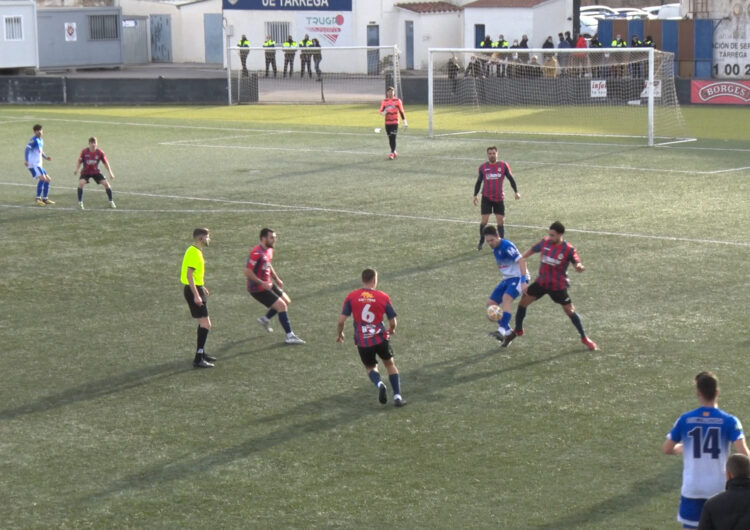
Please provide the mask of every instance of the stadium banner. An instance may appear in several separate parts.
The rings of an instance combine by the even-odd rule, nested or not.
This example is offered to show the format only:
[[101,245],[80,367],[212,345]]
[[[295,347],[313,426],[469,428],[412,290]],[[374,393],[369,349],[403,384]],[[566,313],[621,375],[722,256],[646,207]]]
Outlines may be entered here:
[[343,13],[332,14],[324,12],[306,12],[295,14],[295,26],[297,33],[309,35],[310,39],[317,38],[322,47],[331,46],[352,46],[352,33],[353,17],[351,13],[341,14]]
[[591,80],[590,85],[590,98],[607,98],[607,84],[606,80]]
[[713,48],[713,77],[720,79],[750,79],[750,0],[735,0],[731,2],[722,3],[716,2],[714,9],[709,15],[719,23],[715,26]]
[[723,104],[750,105],[750,81],[703,81],[693,80],[691,83],[691,103],[698,104]]
[[279,10],[288,11],[341,11],[352,12],[352,0],[223,0],[223,9],[228,10],[252,10],[275,11]]

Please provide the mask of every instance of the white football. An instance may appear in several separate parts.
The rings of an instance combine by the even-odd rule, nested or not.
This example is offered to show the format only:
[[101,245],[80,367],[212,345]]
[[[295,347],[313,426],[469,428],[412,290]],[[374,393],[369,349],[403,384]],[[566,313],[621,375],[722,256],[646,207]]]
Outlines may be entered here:
[[489,305],[486,310],[487,318],[492,321],[495,322],[499,321],[502,317],[503,311],[501,307],[497,305]]

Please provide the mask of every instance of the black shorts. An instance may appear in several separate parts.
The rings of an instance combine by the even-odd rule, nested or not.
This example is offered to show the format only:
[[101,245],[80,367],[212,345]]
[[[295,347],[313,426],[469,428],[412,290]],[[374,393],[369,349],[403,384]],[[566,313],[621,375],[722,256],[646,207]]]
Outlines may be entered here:
[[571,304],[572,302],[570,297],[566,289],[558,290],[550,290],[541,286],[536,282],[535,282],[528,286],[526,293],[527,294],[536,298],[540,298],[548,294],[553,301],[558,304],[563,305]]
[[483,195],[481,199],[481,215],[488,215],[492,213],[498,215],[505,215],[504,205],[504,201],[491,201],[490,199]]
[[393,351],[391,347],[390,342],[387,340],[377,345],[368,347],[358,346],[358,351],[362,362],[365,367],[371,367],[377,365],[377,360],[376,355],[380,357],[381,359],[386,360],[390,359],[394,357]]
[[92,174],[85,174],[81,173],[80,175],[80,179],[82,179],[86,181],[86,183],[89,183],[90,179],[93,178],[96,184],[100,184],[102,181],[106,180],[104,176],[100,173]]
[[200,318],[209,317],[208,312],[205,292],[202,286],[196,286],[204,305],[199,306],[195,304],[194,297],[189,285],[184,285],[184,295],[189,307],[192,318]]
[[386,134],[391,135],[397,135],[398,131],[398,124],[386,124],[385,127]]
[[266,307],[269,308],[280,298],[283,296],[283,291],[273,284],[272,290],[265,290],[258,292],[251,292],[250,294],[258,301]]

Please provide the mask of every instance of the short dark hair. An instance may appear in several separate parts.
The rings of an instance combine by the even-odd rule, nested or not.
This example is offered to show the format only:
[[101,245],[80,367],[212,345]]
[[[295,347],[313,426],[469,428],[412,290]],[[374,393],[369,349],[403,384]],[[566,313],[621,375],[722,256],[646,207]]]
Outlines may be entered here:
[[270,234],[274,232],[275,231],[269,228],[263,228],[260,232],[260,239],[261,239],[268,236]]
[[487,235],[498,236],[498,232],[496,228],[492,225],[484,226],[483,233],[486,237]]
[[395,93],[395,88],[393,86],[389,86],[386,88],[386,92],[390,91],[394,91]]
[[377,275],[377,271],[371,268],[367,268],[362,271],[361,277],[363,283],[369,283],[373,281]]
[[196,239],[200,237],[205,236],[209,234],[209,229],[207,228],[195,228],[193,232],[193,238]]
[[565,228],[563,224],[559,221],[555,221],[550,225],[549,229],[554,231],[560,234],[564,234],[565,230]]
[[696,386],[698,391],[704,399],[711,401],[715,399],[719,390],[718,379],[712,372],[704,371],[696,375],[695,378]]
[[33,127],[33,131],[35,132],[43,129],[42,125],[38,124],[35,124]]
[[486,151],[489,152],[490,150],[494,150],[496,151],[498,150],[496,146],[489,146]]
[[94,142],[96,143],[97,142],[97,138],[95,137],[90,137],[88,141],[89,143]]
[[728,457],[726,465],[726,470],[732,478],[750,478],[750,458],[744,454],[736,453]]

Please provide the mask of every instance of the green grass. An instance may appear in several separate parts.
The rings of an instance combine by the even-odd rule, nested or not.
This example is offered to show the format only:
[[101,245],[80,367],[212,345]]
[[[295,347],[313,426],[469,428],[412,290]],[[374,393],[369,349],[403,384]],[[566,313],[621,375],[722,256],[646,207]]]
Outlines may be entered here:
[[[674,528],[682,462],[659,454],[663,439],[677,415],[695,405],[691,376],[703,369],[715,370],[722,382],[722,406],[747,421],[748,286],[750,189],[750,149],[744,109],[683,109],[698,142],[651,149],[625,142],[535,142],[513,136],[424,138],[425,110],[408,107],[410,130],[399,138],[399,160],[386,161],[386,138],[370,132],[382,119],[369,107],[110,108],[4,107],[0,112],[3,251],[0,482],[4,495],[0,516],[3,528],[372,528]],[[546,298],[530,307],[524,337],[504,351],[483,334],[492,328],[483,315],[484,300],[499,279],[491,254],[475,252],[478,212],[470,203],[476,170],[491,140],[513,167],[523,198],[508,204],[508,237],[524,250],[541,237],[550,221],[562,219],[588,270],[572,277],[571,295],[601,353],[586,352],[563,312]],[[401,317],[394,344],[408,407],[381,407],[351,344],[335,345],[335,325],[342,301],[364,266],[375,266]],[[300,347],[284,347],[280,330],[268,335],[254,322],[262,308],[245,292],[242,269],[263,225],[279,232],[275,264],[293,300],[290,315],[295,331],[309,343]],[[195,326],[186,309],[178,276],[181,258],[195,226],[210,226],[213,244],[205,251],[212,321],[207,350],[220,359],[215,370],[192,370]],[[85,189],[86,212],[75,211],[75,157],[94,134],[113,163],[116,211],[106,210],[105,195],[92,184]],[[35,122],[44,124],[55,207],[36,208],[21,152]]]

